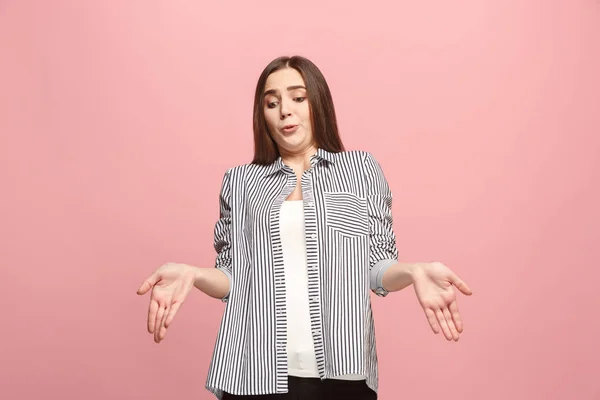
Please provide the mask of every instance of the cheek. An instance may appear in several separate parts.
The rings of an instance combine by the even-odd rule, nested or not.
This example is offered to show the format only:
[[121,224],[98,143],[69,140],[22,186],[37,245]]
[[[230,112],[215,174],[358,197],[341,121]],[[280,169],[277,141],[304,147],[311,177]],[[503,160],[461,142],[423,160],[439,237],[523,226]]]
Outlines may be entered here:
[[273,134],[277,133],[278,127],[278,116],[271,112],[269,112],[273,110],[266,110],[264,115],[266,124],[269,130],[270,135],[275,135]]
[[276,118],[276,117],[272,111],[273,110],[267,109],[264,112],[264,117],[266,122],[268,126],[272,127],[273,126],[277,123]]
[[311,121],[311,117],[310,112],[306,112],[303,119],[304,119],[304,125],[310,128],[312,127]]
[[303,119],[307,122],[306,123],[310,124],[311,118],[311,113],[310,108],[307,103],[306,105],[302,110]]

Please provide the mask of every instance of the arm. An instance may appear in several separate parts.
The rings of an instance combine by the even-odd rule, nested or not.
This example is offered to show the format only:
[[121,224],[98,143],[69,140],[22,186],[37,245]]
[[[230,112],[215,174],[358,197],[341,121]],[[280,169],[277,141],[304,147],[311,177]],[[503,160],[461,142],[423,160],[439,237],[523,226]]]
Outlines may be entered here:
[[381,282],[382,286],[386,291],[391,292],[399,291],[414,283],[415,270],[419,267],[420,263],[405,263],[399,262],[390,266],[382,275]]
[[393,229],[392,204],[392,194],[380,164],[374,158],[370,153],[366,153],[364,163],[368,205],[369,229],[369,254],[370,282],[371,290],[380,296],[386,296],[388,291],[400,290],[412,283],[412,277],[410,264],[398,263],[398,253],[396,245],[396,239]]
[[456,303],[456,296],[451,286],[456,286],[464,295],[471,295],[472,291],[462,279],[446,266],[439,262],[427,263],[422,262],[414,263],[402,263],[398,261],[391,209],[392,203],[392,196],[386,180],[380,166],[368,152],[365,161],[365,171],[368,193],[370,249],[370,271],[371,289],[381,296],[386,296],[388,292],[398,291],[412,284],[420,304],[424,310],[429,323],[434,333],[443,332],[447,340],[459,340],[459,335],[463,330],[463,324]]
[[223,177],[222,185],[219,198],[220,216],[215,225],[214,232],[214,247],[217,253],[214,269],[200,268],[197,271],[194,286],[208,295],[220,299],[224,302],[228,302],[232,279],[231,223],[231,201],[230,178],[230,170],[228,170]]
[[215,268],[196,268],[195,274],[194,285],[195,287],[209,296],[214,298],[227,300],[226,299],[230,289],[230,278],[223,270]]
[[370,234],[370,273],[371,289],[380,296],[385,297],[388,292],[399,291],[414,283],[415,276],[419,275],[425,263],[415,263],[399,262],[395,235],[393,229],[392,202],[393,197],[386,178],[380,165],[371,154],[367,153],[365,162],[366,172],[365,172],[368,191],[368,199]]

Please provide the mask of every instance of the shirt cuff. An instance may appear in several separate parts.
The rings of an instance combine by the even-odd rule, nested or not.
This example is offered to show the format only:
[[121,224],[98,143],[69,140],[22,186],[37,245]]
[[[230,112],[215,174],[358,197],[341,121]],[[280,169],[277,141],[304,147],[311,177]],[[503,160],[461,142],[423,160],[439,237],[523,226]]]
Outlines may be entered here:
[[226,302],[228,301],[231,290],[232,275],[231,274],[227,269],[217,267],[218,269],[224,273],[227,277],[229,281],[229,290],[226,295],[222,298],[221,299],[222,302]]
[[392,259],[385,259],[381,260],[374,265],[370,272],[370,286],[372,291],[379,292],[385,292],[382,282],[383,276],[387,269],[399,261]]

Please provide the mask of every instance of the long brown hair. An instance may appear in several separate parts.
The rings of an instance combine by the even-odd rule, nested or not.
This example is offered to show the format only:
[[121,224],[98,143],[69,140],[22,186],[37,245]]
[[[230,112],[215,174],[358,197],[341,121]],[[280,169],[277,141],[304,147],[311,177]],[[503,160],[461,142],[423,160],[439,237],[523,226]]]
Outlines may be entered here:
[[299,56],[283,56],[275,59],[268,64],[260,75],[256,88],[254,103],[253,121],[254,141],[255,145],[253,163],[266,165],[275,161],[280,155],[277,145],[270,135],[264,115],[264,91],[267,79],[270,74],[284,68],[293,68],[300,73],[305,83],[310,111],[311,124],[314,142],[316,146],[330,152],[340,152],[345,150],[339,135],[334,106],[330,90],[323,75],[316,65],[306,58]]

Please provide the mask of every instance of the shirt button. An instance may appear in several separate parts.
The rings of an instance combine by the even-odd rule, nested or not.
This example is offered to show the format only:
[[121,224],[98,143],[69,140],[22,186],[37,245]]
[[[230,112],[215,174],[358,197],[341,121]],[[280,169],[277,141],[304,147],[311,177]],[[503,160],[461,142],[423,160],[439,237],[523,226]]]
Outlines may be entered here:
[[316,234],[312,234],[310,237],[313,239],[316,239],[317,237],[317,235]]
[[314,205],[314,202],[310,201],[312,202],[308,202],[308,206],[311,207],[315,206]]

